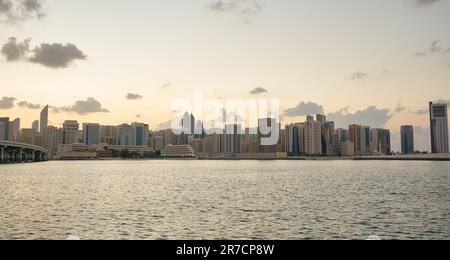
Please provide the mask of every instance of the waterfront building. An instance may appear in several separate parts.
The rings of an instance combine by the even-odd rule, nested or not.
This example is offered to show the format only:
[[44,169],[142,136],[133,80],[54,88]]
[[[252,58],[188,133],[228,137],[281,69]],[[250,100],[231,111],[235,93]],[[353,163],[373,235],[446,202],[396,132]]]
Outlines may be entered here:
[[429,102],[430,121],[431,143],[432,153],[449,153],[449,143],[448,122],[448,115],[447,104],[441,103],[437,103]]
[[0,120],[0,141],[8,141],[9,137],[9,118],[7,117],[1,117]]
[[[66,120],[63,124],[63,144],[71,144],[80,143],[79,136],[79,124],[77,121],[73,120]],[[41,126],[43,125],[41,122]]]
[[191,146],[187,145],[168,145],[162,153],[162,155],[165,157],[182,158],[195,158],[196,156],[196,154],[194,150]]
[[96,123],[84,123],[83,126],[83,143],[87,145],[96,145],[100,144],[100,125]]
[[391,153],[391,144],[390,131],[386,129],[379,129],[375,128],[370,130],[370,151],[372,155],[390,155]]
[[48,121],[49,107],[48,105],[44,107],[40,114],[40,118],[39,123],[40,125],[39,132],[43,133],[42,132],[47,128],[48,124]]
[[370,127],[353,124],[349,126],[349,141],[353,142],[354,144],[354,154],[360,156],[365,155],[369,155],[370,153]]
[[16,119],[10,122],[9,121],[8,134],[8,140],[13,142],[17,142],[19,140],[20,128],[21,122],[20,118],[16,118]]
[[286,126],[286,138],[285,144],[286,142],[286,147],[285,149],[288,154],[293,155],[298,155],[302,153],[304,153],[304,141],[305,123],[294,123],[296,124],[291,124]]
[[155,136],[151,136],[150,139],[150,147],[155,151],[160,151],[164,150],[165,146],[164,145],[164,136],[157,135]]
[[63,144],[64,142],[64,131],[63,129],[52,126],[48,126],[42,133],[43,143],[43,147],[47,149],[52,155],[56,155],[58,145]]
[[226,125],[226,128],[224,138],[224,152],[227,153],[241,153],[241,145],[242,129],[241,125],[237,124],[228,124],[230,125]]
[[120,134],[119,133],[119,127],[117,126],[100,126],[100,142],[101,144],[114,145],[119,145]]
[[314,119],[312,116],[308,116],[306,122],[305,121],[304,140],[304,151],[306,154],[313,155],[321,155],[322,153],[322,125],[319,121],[314,121]]
[[131,146],[133,143],[133,137],[132,139],[133,133],[133,129],[131,125],[125,124],[123,124],[119,126],[119,131],[120,139],[119,145],[126,146]]
[[148,146],[149,129],[149,125],[142,123],[133,123],[132,126],[132,141],[131,145],[136,146]]
[[402,154],[412,154],[415,152],[414,135],[414,130],[413,126],[409,125],[403,125],[405,126],[401,126],[401,150]]
[[32,126],[33,132],[34,130],[37,134],[38,133],[40,132],[39,128],[40,126],[40,122],[39,120],[34,120],[36,121],[33,121]]

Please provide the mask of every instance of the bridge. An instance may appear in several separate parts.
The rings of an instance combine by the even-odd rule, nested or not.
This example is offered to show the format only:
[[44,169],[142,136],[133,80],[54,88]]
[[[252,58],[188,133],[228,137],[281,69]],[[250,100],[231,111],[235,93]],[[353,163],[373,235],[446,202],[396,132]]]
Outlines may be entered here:
[[28,144],[13,142],[4,141],[0,141],[0,164],[13,163],[34,162],[47,161],[49,158],[49,154],[48,150],[38,146]]

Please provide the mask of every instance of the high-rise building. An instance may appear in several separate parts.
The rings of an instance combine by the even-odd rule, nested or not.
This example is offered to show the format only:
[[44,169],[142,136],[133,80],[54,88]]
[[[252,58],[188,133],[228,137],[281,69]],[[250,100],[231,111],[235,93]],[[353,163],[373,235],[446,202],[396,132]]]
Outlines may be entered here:
[[432,102],[429,103],[430,121],[431,139],[431,143],[432,153],[449,153],[449,147],[448,124],[448,115],[447,104],[435,104]]
[[48,119],[49,109],[49,105],[45,106],[43,110],[41,111],[40,116],[40,125],[39,132],[41,132],[41,133],[47,128],[48,124]]
[[87,123],[83,124],[83,143],[87,145],[96,145],[100,144],[100,125],[96,123]]
[[303,123],[298,123],[294,124],[291,124],[286,126],[286,151],[288,154],[297,155],[304,153],[304,140],[305,124]]
[[366,126],[356,125],[355,124],[349,126],[349,141],[351,141],[354,145],[354,154],[360,156],[364,155],[368,155],[370,152],[370,127]]
[[133,144],[133,130],[131,125],[125,124],[123,124],[119,126],[120,143],[119,144],[123,146],[132,146]]
[[0,119],[0,141],[8,141],[9,139],[9,118],[7,117],[3,117],[1,118]]
[[322,125],[319,121],[314,121],[314,119],[312,116],[308,116],[306,123],[305,121],[304,143],[304,150],[306,154],[313,155],[321,155],[322,153]]
[[36,133],[40,132],[39,128],[40,126],[40,122],[39,120],[35,120],[34,122],[33,120],[32,127],[33,131],[37,132]]
[[334,154],[334,147],[331,141],[332,141],[332,136],[335,129],[335,127],[334,122],[326,120],[326,116],[325,115],[317,114],[316,117],[316,121],[320,123],[321,124],[321,128],[322,148],[322,154],[326,155],[330,155]]
[[370,132],[370,150],[371,154],[376,155],[390,155],[391,153],[391,146],[390,131],[386,129],[371,129]]
[[[335,154],[338,155],[342,155],[342,144],[348,142],[349,140],[349,131],[350,130],[346,129],[339,128],[335,130],[335,136],[333,140],[333,145],[335,149]],[[346,148],[348,148],[348,144],[346,144]]]
[[149,125],[142,123],[133,123],[132,126],[132,141],[131,145],[136,146],[148,146],[149,129]]
[[33,129],[21,129],[20,140],[21,143],[29,144],[33,144],[34,142],[34,133]]
[[402,154],[412,154],[415,152],[414,135],[414,130],[413,126],[409,125],[403,125],[405,126],[401,126],[401,150]]
[[58,146],[64,143],[64,131],[62,128],[58,128],[53,126],[49,126],[43,131],[45,132],[41,133],[43,138],[43,147],[47,149],[52,155],[56,154]]
[[[79,124],[77,121],[71,120],[66,120],[63,125],[63,144],[72,144],[79,143]],[[45,126],[44,130],[46,128]],[[42,122],[41,125],[42,127]]]
[[20,129],[21,122],[20,118],[17,118],[13,121],[9,122],[8,132],[8,140],[14,142],[19,141]]
[[119,145],[119,127],[117,126],[100,126],[100,143],[102,144],[115,145]]
[[226,125],[226,129],[224,138],[225,148],[225,153],[241,153],[241,145],[242,129],[241,125],[237,124],[229,124],[231,125]]

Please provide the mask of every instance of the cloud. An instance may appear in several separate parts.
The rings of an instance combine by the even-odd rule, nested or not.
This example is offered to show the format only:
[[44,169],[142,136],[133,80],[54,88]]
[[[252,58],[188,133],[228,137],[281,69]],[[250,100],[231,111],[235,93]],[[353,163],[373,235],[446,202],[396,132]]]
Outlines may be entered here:
[[441,45],[439,40],[434,40],[436,41],[433,41],[427,51],[421,51],[414,53],[414,56],[419,57],[428,56],[426,55],[432,54],[441,53],[445,54],[450,51],[450,49],[444,50],[444,49]]
[[394,111],[396,113],[400,113],[406,110],[407,108],[403,106],[400,104],[399,103]]
[[22,101],[16,104],[18,105],[18,106],[22,108],[35,109],[39,109],[42,107],[38,104],[33,104],[26,101]]
[[214,12],[229,13],[233,13],[238,15],[244,18],[246,22],[250,22],[249,20],[250,16],[254,16],[262,11],[262,7],[257,1],[253,0],[215,0],[211,1],[205,6],[207,10]]
[[14,103],[16,100],[16,98],[12,97],[2,97],[4,98],[0,99],[0,109],[10,109],[14,107]]
[[261,93],[266,93],[269,91],[265,89],[260,87],[258,87],[254,89],[250,92],[250,94],[254,95],[263,94]]
[[45,16],[43,5],[44,0],[0,0],[0,23],[17,23],[23,21],[34,19],[39,19]]
[[427,108],[423,108],[425,109],[420,109],[415,111],[411,111],[414,113],[418,115],[424,115],[429,113],[429,109]]
[[142,99],[143,97],[143,96],[136,93],[129,93],[126,95],[126,99],[131,100],[135,100]]
[[101,103],[91,97],[90,97],[85,100],[76,101],[74,105],[69,106],[65,107],[51,107],[54,113],[65,112],[70,112],[75,113],[81,115],[85,115],[93,113],[107,113],[110,111],[102,107]]
[[37,63],[50,68],[66,68],[70,66],[75,60],[84,60],[88,57],[84,53],[73,44],[68,44],[64,45],[59,43],[47,44],[49,43],[44,43],[37,47],[33,51],[34,55],[30,58],[30,62]]
[[301,102],[295,107],[287,109],[284,111],[283,116],[290,117],[297,117],[310,115],[319,114],[323,114],[324,110],[322,106],[313,102],[307,102],[309,103]]
[[21,61],[25,61],[42,65],[47,67],[56,69],[59,68],[67,68],[76,60],[85,60],[87,57],[78,47],[73,44],[66,44],[54,43],[52,44],[44,43],[32,50],[30,48],[31,38],[19,43],[16,37],[12,37],[2,46],[1,53],[8,62]]
[[18,42],[16,38],[14,37],[10,37],[12,38],[9,38],[8,42],[3,45],[1,50],[1,54],[6,58],[7,62],[19,61],[19,60],[23,59],[25,55],[29,52],[30,44],[30,39],[28,39],[22,42]]
[[434,41],[431,46],[430,49],[430,53],[442,52],[441,51],[443,50],[441,46],[440,45],[440,41],[436,40],[438,41]]
[[358,124],[365,125],[376,128],[380,128],[384,127],[387,122],[392,118],[392,115],[390,109],[380,109],[375,106],[371,106],[363,110],[360,110],[354,113],[350,113],[348,107],[342,109],[336,112],[328,114],[327,116],[330,121],[335,121],[337,126],[345,128],[352,124]]
[[12,2],[9,0],[0,0],[0,14],[6,14],[10,12],[11,12],[11,11],[13,7]]
[[350,77],[351,80],[360,80],[366,78],[368,75],[369,74],[361,71],[356,71],[358,72],[354,72]]
[[415,0],[417,7],[425,7],[430,6],[443,0]]
[[427,52],[417,52],[413,54],[415,55],[414,56],[418,57],[422,57],[427,55]]
[[172,86],[172,84],[170,83],[166,83],[162,85],[161,88],[168,88]]

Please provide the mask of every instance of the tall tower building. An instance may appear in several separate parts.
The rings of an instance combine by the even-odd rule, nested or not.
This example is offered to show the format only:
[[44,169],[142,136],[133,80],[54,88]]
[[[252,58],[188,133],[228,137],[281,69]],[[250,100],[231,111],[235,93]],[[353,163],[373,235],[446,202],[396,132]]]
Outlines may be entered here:
[[39,126],[40,122],[39,120],[34,120],[36,121],[33,121],[32,125],[32,129],[35,133],[39,133],[40,132],[39,130],[40,124]]
[[132,126],[132,141],[131,145],[140,146],[146,146],[148,145],[149,131],[149,125],[141,123],[133,123]]
[[[78,143],[79,139],[79,123],[76,121],[72,120],[68,120],[64,122],[63,127],[63,144],[73,144]],[[47,127],[43,128],[46,129],[46,128]]]
[[308,116],[307,119],[305,123],[304,140],[305,142],[304,147],[305,153],[312,155],[321,155],[322,153],[322,127],[321,129],[322,124],[318,121],[314,121],[314,119],[312,116]]
[[9,137],[9,118],[5,117],[1,118],[0,119],[0,141],[8,141]]
[[132,138],[133,134],[132,135],[133,130],[131,125],[125,124],[124,124],[120,126],[119,127],[120,145],[125,146],[132,146],[133,144]]
[[87,123],[83,124],[83,143],[87,145],[98,145],[100,142],[100,125],[96,123]]
[[414,130],[413,126],[409,125],[403,125],[405,126],[401,126],[401,150],[402,154],[412,154],[415,152],[414,135]]
[[47,106],[49,105],[45,106],[43,110],[41,111],[40,116],[40,125],[39,132],[43,133],[46,128],[47,128],[48,124],[48,120],[49,106]]
[[21,122],[20,118],[17,118],[13,121],[9,122],[9,127],[8,140],[11,141],[15,142],[19,141],[20,130]]
[[435,104],[432,102],[429,103],[430,117],[431,143],[432,153],[449,153],[449,147],[448,124],[448,115],[447,104]]

